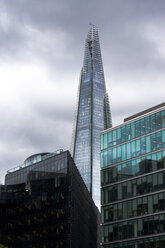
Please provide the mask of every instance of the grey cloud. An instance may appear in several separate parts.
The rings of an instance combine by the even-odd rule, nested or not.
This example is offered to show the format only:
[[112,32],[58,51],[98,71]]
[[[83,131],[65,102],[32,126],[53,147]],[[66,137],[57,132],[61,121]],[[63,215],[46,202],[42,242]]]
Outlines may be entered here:
[[60,104],[52,105],[51,103],[46,105],[42,103],[43,104],[38,104],[34,106],[34,108],[36,111],[38,115],[42,116],[43,120],[45,118],[53,120],[56,119],[60,121],[65,121],[67,123],[71,123],[73,119],[73,106],[70,104],[65,103],[67,102],[63,102],[66,104]]
[[[148,41],[143,33],[144,32],[143,25],[148,22],[156,24],[157,28],[160,22],[164,21],[164,10],[165,5],[164,1],[160,0],[156,2],[154,0],[148,1],[142,1],[128,0],[124,2],[120,0],[116,1],[61,1],[63,2],[49,0],[45,2],[44,0],[39,1],[30,1],[24,0],[22,1],[3,1],[4,9],[20,24],[15,31],[9,30],[9,39],[4,33],[4,41],[7,41],[5,46],[10,54],[11,47],[19,53],[22,41],[27,50],[29,50],[26,33],[24,33],[24,29],[27,24],[39,30],[47,35],[46,31],[51,30],[56,36],[56,31],[64,32],[68,38],[67,41],[67,48],[64,52],[67,56],[67,51],[74,55],[70,59],[61,61],[55,57],[58,48],[55,43],[53,54],[52,51],[53,46],[45,52],[36,48],[40,45],[38,44],[34,44],[33,54],[40,57],[50,65],[55,66],[61,71],[64,66],[67,72],[72,68],[76,68],[77,61],[74,58],[78,58],[79,65],[83,62],[79,55],[83,53],[83,44],[86,32],[89,22],[93,22],[100,27],[102,36],[104,40],[103,45],[106,52],[106,56],[104,56],[105,62],[112,64],[111,69],[122,70],[129,68],[136,70],[140,65],[142,69],[148,65],[152,67],[158,65],[157,68],[163,68],[164,62],[159,58],[155,58],[158,54],[153,43]],[[154,65],[152,61],[156,61]]]
[[39,153],[37,152],[47,151],[52,152],[60,148],[69,149],[71,137],[71,132],[68,131],[73,127],[71,122],[66,123],[65,119],[60,121],[56,116],[54,119],[45,119],[45,115],[37,117],[33,116],[33,118],[28,117],[24,122],[16,117],[17,121],[17,126],[15,125],[14,127],[10,126],[8,122],[6,124],[5,133],[1,135],[1,143],[3,146],[3,150],[0,149],[1,153],[0,165],[1,167],[0,173],[0,177],[2,180],[6,170],[16,166],[23,163],[24,159],[32,154]]
[[[159,80],[158,75],[164,76],[164,59],[158,52],[156,44],[146,34],[146,28],[148,24],[155,27],[158,30],[163,28],[165,20],[164,14],[165,6],[165,0],[124,0],[84,0],[86,1],[68,0],[61,1],[53,0],[17,0],[13,1],[9,0],[1,0],[0,7],[0,14],[6,13],[9,20],[9,25],[4,29],[0,22],[0,30],[1,34],[0,41],[1,64],[4,60],[7,62],[11,60],[15,63],[25,60],[30,62],[34,59],[41,60],[49,71],[52,77],[56,75],[61,75],[61,82],[65,75],[67,89],[68,85],[77,91],[80,71],[83,59],[84,43],[85,38],[90,22],[98,25],[100,32],[101,47],[105,69],[107,88],[119,91],[118,95],[113,96],[113,92],[109,92],[112,101],[111,105],[113,118],[119,121],[127,116],[159,103],[158,101],[163,99],[161,96],[151,97],[152,93],[155,96],[154,87],[154,81]],[[35,152],[56,150],[61,147],[68,148],[70,143],[73,115],[74,109],[73,104],[64,99],[61,92],[61,99],[59,102],[36,98],[36,100],[26,97],[23,101],[27,101],[26,118],[15,109],[14,115],[0,112],[3,119],[0,124],[1,138],[0,147],[3,146],[3,151],[0,150],[0,160],[1,172],[0,179],[4,176],[5,170],[22,162],[28,156]],[[146,83],[150,83],[151,95],[145,95],[141,97],[139,92],[133,103],[125,101],[127,97],[124,87],[128,89],[137,85],[142,86],[146,77]],[[124,91],[122,108],[117,98]],[[59,76],[59,82],[54,81],[54,84],[61,84]],[[118,83],[118,88],[113,86]],[[74,74],[74,78],[70,76]]]

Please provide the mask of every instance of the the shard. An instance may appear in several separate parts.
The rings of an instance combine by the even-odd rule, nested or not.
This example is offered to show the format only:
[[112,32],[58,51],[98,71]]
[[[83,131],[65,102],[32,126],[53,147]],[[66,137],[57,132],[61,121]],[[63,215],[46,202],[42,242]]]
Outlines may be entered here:
[[72,138],[72,144],[71,151],[75,162],[87,187],[90,192],[95,203],[99,208],[100,204],[100,132],[112,126],[111,116],[108,95],[106,90],[103,67],[100,47],[98,31],[96,27],[92,26],[88,32],[85,44],[85,52],[83,66],[81,71],[79,88],[78,93],[78,99]]

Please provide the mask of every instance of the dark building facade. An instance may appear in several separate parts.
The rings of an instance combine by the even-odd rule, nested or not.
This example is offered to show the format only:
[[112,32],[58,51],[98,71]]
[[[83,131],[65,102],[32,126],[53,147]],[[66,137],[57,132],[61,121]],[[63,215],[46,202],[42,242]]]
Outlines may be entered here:
[[0,185],[0,242],[6,246],[10,247],[25,248],[35,247],[46,248],[50,247],[57,248],[82,248],[86,247],[93,248],[98,248],[99,217],[99,213],[80,175],[68,151],[56,155],[51,154],[40,154],[30,157],[31,163],[28,158],[28,164],[22,168],[17,168],[7,174],[6,179],[7,185]]
[[83,66],[81,72],[80,78],[80,82],[78,94],[78,100],[75,119],[74,127],[73,131],[72,150],[73,157],[76,164],[85,183],[93,198],[96,205],[100,208],[100,132],[107,128],[111,127],[112,123],[111,118],[108,95],[106,91],[103,66],[99,38],[98,29],[93,25],[88,32],[85,44],[85,49]]
[[165,247],[165,103],[164,103],[125,119],[124,124],[118,126],[107,130],[101,135],[101,195],[102,207],[101,211],[102,231],[102,248],[161,248]]

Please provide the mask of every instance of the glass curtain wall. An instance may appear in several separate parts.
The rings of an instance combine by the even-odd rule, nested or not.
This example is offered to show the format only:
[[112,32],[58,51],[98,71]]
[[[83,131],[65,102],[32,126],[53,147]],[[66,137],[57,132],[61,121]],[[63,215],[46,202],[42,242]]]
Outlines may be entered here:
[[102,244],[102,248],[110,248],[125,247],[133,248],[164,247],[165,237],[165,104],[160,108],[158,107],[152,112],[146,110],[146,114],[134,118],[115,128],[109,130],[102,134],[101,139],[101,198]]
[[[97,28],[92,26],[88,33],[85,45],[85,53],[83,67],[81,73],[79,91],[79,96],[77,109],[76,116],[76,122],[74,126],[73,135],[72,149],[74,160],[82,176],[89,191],[90,191],[95,202],[98,207],[100,206],[100,133],[105,127],[111,127],[111,117],[109,109],[109,103],[107,97],[105,86],[104,75],[101,54],[98,32]],[[104,100],[106,95],[106,101]]]

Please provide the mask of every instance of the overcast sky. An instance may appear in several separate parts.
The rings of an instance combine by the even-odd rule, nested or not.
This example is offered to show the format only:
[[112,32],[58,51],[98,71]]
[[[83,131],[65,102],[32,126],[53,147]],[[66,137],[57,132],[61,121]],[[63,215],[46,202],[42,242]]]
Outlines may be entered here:
[[165,0],[159,0],[32,0],[0,0],[0,114],[1,118],[0,125],[0,180],[2,184],[5,173],[8,169],[21,164],[29,156],[35,153],[49,151],[54,151],[60,148],[66,149],[70,148],[72,129],[80,71],[82,66],[85,40],[89,27],[89,23],[95,24],[99,29],[101,47],[107,90],[109,94],[113,121],[114,125],[122,123],[124,118],[160,103],[164,102],[165,80]]

